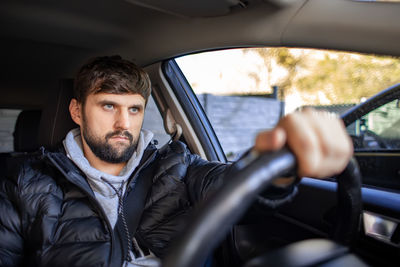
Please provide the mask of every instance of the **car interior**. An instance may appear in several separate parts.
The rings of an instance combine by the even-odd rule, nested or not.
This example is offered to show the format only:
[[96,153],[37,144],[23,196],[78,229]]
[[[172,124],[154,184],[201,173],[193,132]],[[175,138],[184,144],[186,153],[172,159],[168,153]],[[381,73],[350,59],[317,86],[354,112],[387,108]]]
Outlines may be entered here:
[[[191,151],[206,159],[229,162],[216,131],[176,59],[194,53],[236,48],[271,47],[330,49],[400,58],[400,1],[324,0],[255,0],[157,1],[153,0],[23,1],[4,0],[0,4],[1,51],[0,96],[0,114],[13,114],[13,121],[10,125],[10,146],[1,143],[0,160],[1,177],[12,175],[26,158],[42,149],[54,149],[70,129],[76,127],[68,113],[69,102],[72,97],[73,79],[77,69],[91,57],[103,55],[118,55],[131,60],[145,69],[152,81],[152,93],[145,125],[153,131],[160,147],[171,140],[185,141]],[[259,159],[232,180],[232,184],[199,213],[187,232],[163,266],[199,266],[212,256],[208,266],[397,266],[400,247],[400,170],[396,167],[400,154],[400,149],[395,148],[374,154],[370,150],[354,154],[359,166],[370,167],[360,171],[354,165],[341,176],[352,177],[347,184],[340,176],[325,180],[303,178],[300,183],[297,196],[290,202],[275,210],[261,210],[254,202],[259,191],[248,191],[243,197],[240,207],[225,202],[233,196],[238,188],[246,188],[253,181],[263,182],[262,189],[272,181],[256,174],[257,162],[289,159],[285,169],[294,166],[287,153]],[[345,121],[349,125],[377,107],[371,104],[371,108],[357,106]],[[370,174],[383,181],[390,174],[390,183],[366,184],[362,177]],[[194,240],[198,247],[195,252],[186,250]],[[399,100],[399,93],[392,93],[391,101]],[[376,164],[376,158],[387,164]],[[226,251],[235,251],[233,256]],[[218,238],[213,238],[219,231]]]

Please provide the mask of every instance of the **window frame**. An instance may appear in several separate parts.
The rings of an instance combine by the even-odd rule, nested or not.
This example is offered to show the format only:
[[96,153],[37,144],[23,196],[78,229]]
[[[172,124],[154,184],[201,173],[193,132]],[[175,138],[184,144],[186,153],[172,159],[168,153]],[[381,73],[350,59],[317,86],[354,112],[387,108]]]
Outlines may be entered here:
[[175,60],[175,58],[162,62],[161,69],[178,101],[189,120],[191,125],[196,133],[208,160],[213,161],[227,162],[227,160],[220,143],[211,124],[200,103],[187,80]]

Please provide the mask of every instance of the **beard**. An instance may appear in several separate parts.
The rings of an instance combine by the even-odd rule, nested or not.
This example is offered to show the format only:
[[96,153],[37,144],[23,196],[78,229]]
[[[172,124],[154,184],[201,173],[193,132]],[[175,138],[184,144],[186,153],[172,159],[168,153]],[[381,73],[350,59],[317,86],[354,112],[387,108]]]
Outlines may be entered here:
[[[106,162],[111,163],[121,163],[126,162],[130,159],[137,148],[138,138],[134,139],[132,135],[129,131],[125,131],[119,130],[113,132],[107,133],[103,139],[100,137],[94,135],[90,130],[86,123],[84,121],[83,126],[83,137],[91,150],[97,157]],[[113,145],[109,143],[109,139],[115,136],[123,136],[129,139],[129,145],[122,145],[117,144]]]

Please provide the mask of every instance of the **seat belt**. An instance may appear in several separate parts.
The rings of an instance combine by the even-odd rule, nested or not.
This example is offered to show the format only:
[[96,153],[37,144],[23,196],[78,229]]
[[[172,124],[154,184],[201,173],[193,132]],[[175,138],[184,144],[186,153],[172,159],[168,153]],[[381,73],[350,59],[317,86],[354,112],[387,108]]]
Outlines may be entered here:
[[[149,157],[148,153],[142,157],[146,163],[149,159],[150,163],[140,168],[138,175],[135,179],[133,189],[128,194],[124,200],[124,207],[123,211],[125,214],[125,218],[131,239],[132,237],[133,239],[138,226],[143,212],[147,197],[151,187],[153,178],[154,166],[157,161],[158,153],[151,149]],[[121,266],[125,260],[128,252],[127,242],[128,242],[124,226],[121,219],[118,218],[114,231],[115,241],[114,239],[113,256],[111,266]],[[132,240],[128,241],[132,243]],[[132,175],[134,176],[136,172]]]

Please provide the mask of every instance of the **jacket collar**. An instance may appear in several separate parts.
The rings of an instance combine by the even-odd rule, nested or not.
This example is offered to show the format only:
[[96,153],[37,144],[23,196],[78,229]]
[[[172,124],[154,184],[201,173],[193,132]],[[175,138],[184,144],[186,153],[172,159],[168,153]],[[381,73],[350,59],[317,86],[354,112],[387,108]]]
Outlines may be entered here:
[[[47,151],[43,151],[43,156],[49,160],[63,175],[66,179],[80,188],[90,195],[94,197],[94,193],[86,179],[84,173],[76,166],[74,162],[67,157],[64,147],[61,145],[53,152]],[[131,176],[130,180],[132,180],[131,178],[146,165],[155,158],[151,156],[157,151],[157,149],[154,144],[150,143],[146,148],[144,152],[141,160],[138,166]]]

